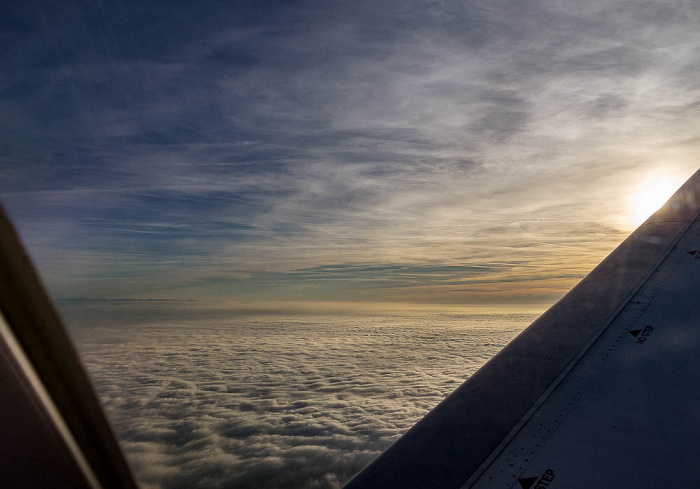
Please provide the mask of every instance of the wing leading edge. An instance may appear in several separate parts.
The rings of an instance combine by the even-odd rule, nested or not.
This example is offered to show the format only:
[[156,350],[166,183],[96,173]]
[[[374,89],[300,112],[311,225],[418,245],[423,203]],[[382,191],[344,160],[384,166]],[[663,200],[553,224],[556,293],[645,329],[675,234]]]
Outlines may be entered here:
[[[386,451],[348,483],[345,489],[394,488],[554,488],[690,486],[697,458],[700,435],[700,397],[692,382],[700,368],[700,233],[700,170],[661,208],[567,294]],[[644,459],[654,452],[655,462]]]

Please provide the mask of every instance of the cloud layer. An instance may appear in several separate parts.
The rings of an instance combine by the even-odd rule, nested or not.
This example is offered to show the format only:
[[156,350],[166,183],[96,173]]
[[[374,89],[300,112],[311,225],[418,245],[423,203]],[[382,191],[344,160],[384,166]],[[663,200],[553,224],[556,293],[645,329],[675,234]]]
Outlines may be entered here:
[[88,317],[85,307],[73,311],[75,338],[142,488],[210,488],[338,488],[467,378],[534,318],[530,315],[424,314],[415,315],[295,316],[249,315],[223,320],[215,313],[200,311],[195,320],[169,319],[154,314],[159,305],[121,305],[113,307],[142,309],[141,321],[106,324],[96,316]]
[[[317,281],[309,288],[309,268],[326,267],[366,268],[387,285],[370,293],[385,300],[482,302],[491,293],[493,301],[551,301],[566,290],[630,232],[628,198],[637,186],[663,172],[685,179],[697,168],[700,46],[697,3],[689,1],[520,1],[460,2],[386,0],[379,2],[253,2],[151,5],[125,2],[28,10],[16,4],[3,16],[8,44],[0,85],[0,129],[5,148],[0,156],[0,194],[19,226],[55,295],[59,297],[235,297],[243,299],[367,299],[366,280]],[[466,272],[459,287],[445,284],[432,270],[453,266],[487,271],[475,278]],[[399,269],[427,270],[420,285],[408,286]]]

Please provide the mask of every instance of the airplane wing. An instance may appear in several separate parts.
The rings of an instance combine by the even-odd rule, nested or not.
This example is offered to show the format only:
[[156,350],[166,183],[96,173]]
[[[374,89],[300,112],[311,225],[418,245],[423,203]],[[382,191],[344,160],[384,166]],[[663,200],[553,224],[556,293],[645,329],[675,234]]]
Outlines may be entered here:
[[700,391],[696,383],[700,369],[700,170],[677,190],[676,194],[573,289],[345,486],[345,489],[478,488],[558,489],[596,488],[697,487],[700,446]]
[[0,207],[0,487],[14,488],[137,489],[118,445],[85,372],[59,318],[45,292],[8,219]]

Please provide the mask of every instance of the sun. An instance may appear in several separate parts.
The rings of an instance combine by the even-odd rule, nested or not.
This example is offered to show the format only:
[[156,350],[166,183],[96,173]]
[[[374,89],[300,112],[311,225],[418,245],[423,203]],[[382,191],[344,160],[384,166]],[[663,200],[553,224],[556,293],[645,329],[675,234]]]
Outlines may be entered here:
[[678,178],[666,176],[649,180],[639,187],[638,191],[633,196],[631,206],[632,215],[631,219],[636,226],[640,225],[662,206],[675,192],[679,188],[683,182]]

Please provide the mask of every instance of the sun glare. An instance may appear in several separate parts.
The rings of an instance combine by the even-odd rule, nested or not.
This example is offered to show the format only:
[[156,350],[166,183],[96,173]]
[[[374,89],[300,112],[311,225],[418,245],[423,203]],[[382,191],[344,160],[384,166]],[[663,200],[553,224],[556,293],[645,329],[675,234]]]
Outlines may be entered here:
[[680,179],[672,177],[663,177],[650,180],[641,186],[633,197],[631,205],[632,214],[631,219],[636,226],[640,225],[663,205],[683,183]]

